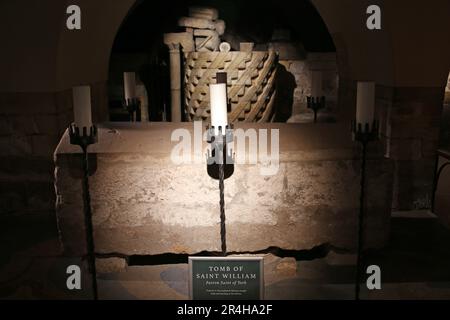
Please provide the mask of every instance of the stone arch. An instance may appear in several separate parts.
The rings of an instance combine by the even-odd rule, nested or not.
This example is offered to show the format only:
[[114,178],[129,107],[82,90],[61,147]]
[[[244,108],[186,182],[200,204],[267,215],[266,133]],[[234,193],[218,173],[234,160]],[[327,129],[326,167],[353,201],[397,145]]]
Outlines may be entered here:
[[[119,29],[126,19],[133,11],[138,9],[139,3],[134,0],[123,1],[108,9],[107,1],[92,2],[83,0],[79,4],[84,10],[83,27],[80,32],[72,32],[61,26],[55,53],[55,75],[52,87],[60,91],[80,83],[90,83],[94,88],[98,103],[94,103],[94,113],[99,113],[94,117],[101,121],[107,120],[106,81],[108,77],[108,71],[110,54],[113,43]],[[351,6],[324,0],[312,0],[312,4],[325,24],[335,44],[339,78],[338,106],[340,119],[352,119],[354,112],[354,107],[355,88],[354,81],[358,79],[373,80],[379,84],[388,86],[393,84],[393,75],[392,48],[388,34],[388,27],[383,31],[368,36],[364,30],[366,1],[362,1],[357,4],[353,2]],[[361,15],[361,22],[354,18],[350,24],[347,19],[350,15]],[[64,25],[65,20],[61,19],[57,24]],[[65,7],[62,3],[60,11]]]
[[[187,9],[190,5],[195,4],[197,4],[198,0],[197,2],[193,1],[192,1],[188,3],[184,3],[180,6],[184,8],[186,12],[181,12],[178,9],[179,13],[179,18],[187,13]],[[305,4],[302,6],[309,6],[313,8],[314,12],[319,18],[321,21],[320,15],[317,11],[313,4],[309,4],[311,3],[305,1]],[[289,13],[289,8],[288,4],[284,5],[279,5],[281,11],[282,8],[283,10],[284,11],[280,14],[284,14]],[[135,4],[131,10],[130,9],[129,16],[130,16],[137,11],[138,11],[141,6],[137,4]],[[294,26],[298,24],[296,20],[292,18],[292,14],[290,12],[290,17],[291,21],[287,24]],[[219,3],[208,3],[207,5],[215,6],[221,10],[220,6],[224,3],[219,1],[217,2]],[[330,38],[331,40],[331,35],[327,30],[326,32]],[[259,13],[256,7],[255,9],[255,13]],[[326,31],[326,25],[322,22],[322,23]],[[117,41],[117,39],[119,35],[118,33],[115,38]],[[122,22],[122,26],[126,23],[124,22],[126,21]],[[155,8],[155,12],[158,12],[159,7],[157,11]],[[342,50],[343,52],[346,50]],[[116,74],[116,78],[118,78],[117,76]]]

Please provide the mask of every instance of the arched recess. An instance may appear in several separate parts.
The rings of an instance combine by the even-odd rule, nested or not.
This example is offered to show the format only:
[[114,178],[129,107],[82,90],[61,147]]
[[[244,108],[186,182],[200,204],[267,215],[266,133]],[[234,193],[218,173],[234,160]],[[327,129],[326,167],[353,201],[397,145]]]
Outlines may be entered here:
[[142,1],[137,1],[128,13],[114,36],[107,68],[108,72],[108,94],[110,105],[109,116],[111,121],[128,121],[128,114],[124,115],[122,106],[124,97],[123,86],[123,72],[135,72],[138,83],[137,93],[140,97],[143,111],[143,121],[161,121],[148,107],[148,104],[165,106],[170,100],[169,67],[169,51],[163,41],[163,33],[177,29],[177,20],[187,9],[188,2],[176,0],[171,2],[163,1],[158,2]]
[[[450,46],[449,42],[440,40],[448,37],[448,13],[450,9],[450,2],[439,0],[429,4],[425,11],[422,4],[418,2],[396,1],[356,1],[346,0],[340,1],[312,0],[318,9],[333,36],[337,48],[340,69],[341,81],[340,103],[347,104],[340,109],[348,111],[343,117],[349,120],[354,117],[355,95],[354,80],[372,80],[377,82],[376,99],[377,116],[380,120],[381,134],[385,155],[394,161],[393,210],[429,209],[431,205],[431,194],[433,187],[434,168],[439,132],[439,126],[442,109],[443,84],[448,75]],[[367,16],[366,10],[368,6],[376,4],[381,8],[382,30],[368,30],[365,24]]]
[[[65,26],[67,16],[65,10],[72,2],[67,0],[55,2],[49,0],[36,5],[23,1],[29,9],[27,12],[46,10],[51,13],[45,21],[39,20],[39,15],[25,14],[24,19],[37,26],[31,29],[24,25],[22,29],[9,30],[5,29],[4,33],[8,40],[14,43],[15,39],[22,39],[23,54],[3,52],[4,57],[2,65],[11,75],[2,87],[7,91],[36,92],[34,91],[53,92],[68,90],[75,84],[88,83],[94,86],[94,113],[98,109],[105,109],[107,96],[105,84],[108,78],[109,57],[115,37],[120,27],[132,8],[137,6],[143,1],[129,0],[117,1],[113,3],[107,0],[80,0],[76,2],[82,10],[82,30],[68,30]],[[341,82],[339,96],[340,109],[347,119],[353,116],[354,85],[350,82],[356,79],[372,79],[383,85],[392,83],[391,47],[388,34],[389,28],[386,18],[382,31],[366,34],[363,29],[364,25],[365,9],[369,1],[343,1],[311,0],[333,38],[336,48]],[[4,12],[20,12],[20,3],[4,3]],[[291,10],[291,1],[278,1],[279,8],[291,13],[295,17],[295,10]],[[40,63],[36,64],[23,56],[32,52],[35,57],[40,57]],[[104,122],[106,112],[100,112],[95,118]],[[265,2],[261,4],[254,4],[254,16]],[[292,24],[301,25],[300,21],[293,19]],[[4,20],[8,26],[8,17],[14,14],[4,16]],[[382,0],[374,2],[383,4]],[[349,79],[347,85],[345,79]]]
[[[365,25],[366,9],[370,1],[359,1],[357,4],[349,0],[343,1],[348,3],[319,0],[310,1],[324,22],[333,39],[336,49],[339,77],[339,91],[338,98],[339,119],[348,120],[352,118],[354,113],[355,86],[354,81],[359,79],[374,80],[377,84],[390,86],[393,82],[392,54],[390,40],[388,35],[389,29],[386,22],[384,30],[368,34]],[[97,87],[98,105],[98,120],[106,120],[106,83],[108,76],[109,59],[114,40],[120,27],[134,8],[138,8],[141,1],[127,0],[112,4],[105,0],[94,1],[80,0],[79,4],[83,9],[83,29],[77,32],[70,31],[62,27],[58,42],[57,52],[56,81],[57,87],[61,90],[80,83],[89,83]],[[286,12],[294,12],[290,8],[289,1],[279,3],[278,7]],[[291,24],[299,24],[293,14]],[[362,19],[349,19],[350,16],[360,16]],[[187,7],[191,1],[187,1],[183,7]],[[259,7],[255,6],[255,15]],[[65,18],[60,24],[65,25]]]
[[[262,42],[267,44],[271,41],[270,37],[275,27],[288,27],[292,34],[292,43],[299,38],[304,42],[306,51],[317,55],[310,60],[323,59],[318,61],[305,62],[307,69],[320,68],[320,64],[335,63],[336,58],[320,57],[319,52],[325,52],[332,56],[335,49],[332,39],[318,12],[309,1],[299,1],[295,5],[273,0],[256,4],[246,2],[217,0],[213,1],[198,1],[176,1],[169,4],[162,2],[158,4],[151,4],[147,2],[141,2],[123,23],[116,37],[112,54],[116,54],[122,50],[146,50],[145,55],[151,56],[155,48],[162,44],[162,32],[179,32],[184,30],[177,26],[177,19],[187,15],[189,5],[203,5],[217,8],[219,12],[219,18],[226,21],[226,33],[221,40],[231,42],[233,50],[239,50],[239,41],[248,41],[255,42],[255,51],[264,51]],[[326,93],[333,98],[329,100],[330,109],[336,112],[337,88],[336,76],[329,76],[333,67],[327,67],[324,82],[326,88],[333,87]],[[115,88],[110,96],[115,100],[114,105],[119,106],[120,89],[121,81],[117,66],[111,66],[116,59],[112,59],[110,63],[113,84]],[[306,93],[310,89],[306,86],[299,83],[305,82],[305,75],[296,75],[297,85],[295,92],[295,101],[304,100],[306,105]],[[137,68],[133,63],[128,63],[128,69]],[[164,44],[162,50],[168,52],[168,48]],[[175,7],[175,10],[168,10],[167,6]],[[126,68],[126,63],[122,62],[122,68]],[[310,75],[306,73],[308,85]],[[287,58],[285,65],[291,65]],[[148,23],[142,23],[144,17]],[[156,25],[153,20],[160,21]],[[156,34],[155,30],[159,30],[160,34]],[[148,27],[154,29],[149,32]],[[139,52],[140,57],[145,54]],[[302,76],[303,80],[297,80]],[[298,68],[297,64],[293,69]]]
[[341,1],[311,0],[322,17],[333,38],[336,47],[340,80],[339,105],[341,120],[350,121],[355,117],[356,81],[375,81],[377,85],[377,95],[376,112],[381,124],[381,131],[386,133],[386,123],[388,111],[387,97],[389,88],[393,86],[394,78],[392,48],[389,23],[387,18],[383,15],[386,10],[382,10],[382,30],[369,31],[366,26],[367,15],[366,10],[369,5],[377,5],[384,9],[384,0],[370,1],[364,0],[358,1],[345,0]]
[[[61,22],[61,31],[57,48],[56,61],[56,80],[57,90],[68,89],[75,85],[84,84],[90,84],[92,88],[93,110],[93,120],[100,122],[108,120],[107,115],[107,93],[106,82],[108,78],[108,66],[110,53],[116,33],[129,12],[135,4],[136,0],[128,0],[111,2],[106,0],[91,1],[87,0],[81,0],[77,2],[81,9],[81,17],[82,25],[81,30],[72,31],[65,28],[66,17],[64,16]],[[66,6],[73,3],[66,0]]]

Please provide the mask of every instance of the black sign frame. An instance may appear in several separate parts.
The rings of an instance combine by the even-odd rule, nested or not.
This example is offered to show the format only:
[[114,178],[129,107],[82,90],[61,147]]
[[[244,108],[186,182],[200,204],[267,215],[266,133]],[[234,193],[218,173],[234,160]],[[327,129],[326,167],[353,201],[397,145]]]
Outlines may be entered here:
[[237,300],[264,300],[264,257],[255,257],[243,256],[241,257],[189,257],[189,277],[188,281],[189,291],[189,300],[209,300],[208,298],[202,297],[201,298],[195,297],[194,288],[196,279],[194,279],[194,264],[199,261],[200,262],[205,262],[210,261],[213,265],[215,261],[225,263],[229,261],[230,263],[235,264],[236,262],[255,263],[256,267],[255,269],[259,274],[259,281],[255,282],[257,285],[259,290],[258,294],[248,298],[230,297],[223,296],[219,299],[226,300],[226,299]]

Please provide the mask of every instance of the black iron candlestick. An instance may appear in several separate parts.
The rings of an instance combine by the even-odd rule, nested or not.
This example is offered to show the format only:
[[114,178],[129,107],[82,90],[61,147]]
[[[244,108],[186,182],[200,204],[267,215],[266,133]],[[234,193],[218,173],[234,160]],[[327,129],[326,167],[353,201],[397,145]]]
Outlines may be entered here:
[[234,160],[232,154],[232,149],[228,154],[227,144],[233,141],[232,126],[226,126],[225,135],[223,134],[221,125],[218,128],[217,134],[213,125],[207,132],[207,142],[211,144],[211,153],[208,152],[207,159],[207,173],[213,178],[219,180],[220,206],[221,232],[221,248],[223,257],[227,255],[226,238],[225,210],[224,191],[224,180],[231,176],[234,171]]
[[[437,150],[435,166],[435,175],[433,185],[432,195],[431,208],[431,212],[435,213],[435,199],[438,185],[440,177],[444,169],[448,166],[450,166],[450,152],[442,150]],[[439,166],[439,159],[440,157],[444,158],[446,161]]]
[[139,98],[133,98],[131,99],[126,99],[123,103],[124,108],[128,111],[129,115],[129,121],[132,122],[141,121],[141,103]]
[[89,180],[88,181],[89,173],[89,165],[87,148],[98,141],[97,130],[96,126],[91,126],[88,130],[85,126],[80,134],[80,128],[73,124],[69,126],[69,135],[71,144],[80,146],[83,152],[83,179],[82,184],[83,200],[85,231],[87,250],[87,256],[89,272],[91,273],[93,294],[94,300],[98,300],[97,280],[96,276],[95,255],[95,251],[93,235],[92,212],[90,203]]
[[325,96],[319,97],[314,97],[308,96],[307,99],[307,108],[313,110],[314,114],[314,123],[318,122],[317,121],[317,114],[318,110],[323,109],[325,106]]
[[379,123],[375,120],[370,128],[367,122],[364,127],[359,123],[353,122],[352,127],[353,139],[361,143],[362,147],[361,173],[360,190],[360,209],[358,219],[358,238],[357,257],[357,261],[355,283],[355,299],[360,300],[360,285],[363,261],[364,233],[364,214],[365,192],[365,172],[366,166],[367,146],[369,142],[377,140],[379,133]]

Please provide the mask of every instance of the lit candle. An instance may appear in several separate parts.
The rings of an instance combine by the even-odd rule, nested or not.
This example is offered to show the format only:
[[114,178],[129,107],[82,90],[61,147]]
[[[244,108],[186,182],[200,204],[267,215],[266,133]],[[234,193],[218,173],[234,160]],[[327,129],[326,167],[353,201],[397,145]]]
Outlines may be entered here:
[[374,119],[375,99],[375,82],[357,82],[357,98],[356,117],[356,121],[357,125],[361,124],[362,130],[364,130],[367,123],[369,126],[369,130],[371,130],[373,123]]
[[225,134],[226,127],[228,123],[227,114],[227,94],[226,73],[217,73],[217,84],[210,84],[210,95],[211,117],[211,124],[215,129],[215,133],[218,134],[218,130],[220,125],[222,128],[222,134]]
[[312,71],[311,80],[311,97],[321,97],[322,95],[322,72],[320,71]]
[[73,98],[74,120],[74,124],[79,128],[81,133],[84,127],[88,129],[92,126],[91,111],[91,93],[90,86],[78,86],[73,88]]
[[124,87],[125,101],[136,98],[136,80],[135,73],[133,72],[124,72]]

